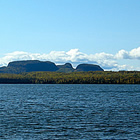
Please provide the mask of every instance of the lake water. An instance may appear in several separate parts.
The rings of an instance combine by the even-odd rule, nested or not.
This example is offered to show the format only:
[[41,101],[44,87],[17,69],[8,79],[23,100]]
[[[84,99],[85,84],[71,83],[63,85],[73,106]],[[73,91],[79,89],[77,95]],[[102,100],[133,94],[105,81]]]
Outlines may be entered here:
[[108,140],[112,139],[116,140],[121,139],[128,139],[133,140],[140,139],[140,85],[66,85],[68,84],[60,85],[22,85],[18,84],[12,85],[1,84],[0,87],[0,140],[6,139],[15,140],[31,140],[64,139],[108,139]]

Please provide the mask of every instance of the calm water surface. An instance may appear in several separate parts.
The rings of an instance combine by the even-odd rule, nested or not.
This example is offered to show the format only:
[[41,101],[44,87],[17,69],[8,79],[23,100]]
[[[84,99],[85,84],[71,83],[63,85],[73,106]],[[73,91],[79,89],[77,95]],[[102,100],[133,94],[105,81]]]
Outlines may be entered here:
[[0,139],[21,140],[29,140],[62,139],[110,139],[128,139],[133,140],[140,139],[140,85],[0,85]]

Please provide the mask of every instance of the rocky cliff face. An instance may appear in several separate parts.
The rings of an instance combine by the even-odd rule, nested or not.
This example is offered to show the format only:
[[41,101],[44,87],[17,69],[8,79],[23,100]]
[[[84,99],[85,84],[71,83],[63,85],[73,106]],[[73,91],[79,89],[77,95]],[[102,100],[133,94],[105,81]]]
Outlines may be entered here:
[[17,74],[25,72],[40,71],[53,71],[60,72],[64,72],[68,73],[66,72],[82,71],[103,71],[103,70],[100,66],[91,64],[81,64],[76,67],[76,69],[74,69],[70,63],[67,63],[63,65],[55,65],[55,63],[48,61],[29,60],[25,61],[18,61],[10,62],[7,67],[1,67],[0,69],[0,73],[13,73]]

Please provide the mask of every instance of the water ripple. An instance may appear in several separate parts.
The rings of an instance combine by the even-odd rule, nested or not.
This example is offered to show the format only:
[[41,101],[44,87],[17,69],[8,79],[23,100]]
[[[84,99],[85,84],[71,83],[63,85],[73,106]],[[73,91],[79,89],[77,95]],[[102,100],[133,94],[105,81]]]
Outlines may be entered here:
[[106,140],[115,139],[133,139],[140,139],[140,86],[138,85],[0,85],[1,90],[0,91],[0,139],[4,140],[6,139],[17,140],[32,139],[36,140],[55,139],[108,139]]

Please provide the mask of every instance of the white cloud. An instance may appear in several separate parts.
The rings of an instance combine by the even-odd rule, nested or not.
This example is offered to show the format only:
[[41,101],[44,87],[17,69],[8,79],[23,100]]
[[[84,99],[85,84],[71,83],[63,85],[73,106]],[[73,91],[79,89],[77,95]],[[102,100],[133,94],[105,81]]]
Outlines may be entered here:
[[129,54],[132,59],[140,59],[140,47],[139,47],[137,48],[136,48],[130,51]]
[[129,53],[128,52],[124,50],[120,50],[115,56],[116,59],[129,59]]
[[119,65],[117,61],[123,59],[140,59],[140,47],[134,49],[129,52],[125,50],[121,50],[117,53],[115,55],[106,53],[105,52],[93,54],[88,54],[81,52],[77,49],[72,49],[66,52],[64,51],[52,51],[48,54],[31,53],[27,52],[18,51],[6,54],[4,57],[0,58],[0,66],[6,66],[9,62],[13,61],[22,60],[35,60],[50,61],[54,62],[57,64],[63,64],[67,62],[69,62],[73,64],[73,66],[75,66],[80,63],[88,63],[97,64],[104,68],[106,70],[134,70],[134,69],[138,70],[139,69],[140,71],[139,67],[135,68],[133,66],[125,65],[127,64]]
[[120,50],[115,56],[116,59],[140,59],[140,47],[133,49],[129,52],[125,50]]

